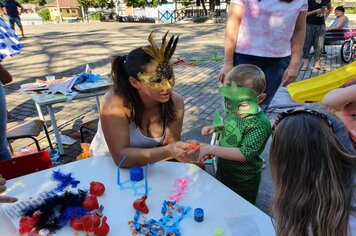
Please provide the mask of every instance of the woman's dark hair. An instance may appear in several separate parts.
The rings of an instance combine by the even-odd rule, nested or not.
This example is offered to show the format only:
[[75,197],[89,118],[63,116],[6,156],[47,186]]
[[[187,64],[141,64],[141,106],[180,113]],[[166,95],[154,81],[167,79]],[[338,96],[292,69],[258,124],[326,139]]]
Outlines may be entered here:
[[[111,76],[113,80],[114,84],[114,93],[124,98],[125,107],[131,110],[131,120],[138,126],[142,129],[142,117],[144,112],[143,103],[138,93],[137,89],[133,87],[129,81],[129,76],[133,77],[138,80],[137,73],[146,71],[146,67],[151,61],[152,57],[145,52],[142,48],[137,48],[132,51],[126,56],[114,56],[112,59],[112,65]],[[171,97],[167,103],[161,103],[161,119],[168,124],[174,119],[175,115],[175,109],[173,101]]]
[[274,132],[270,152],[270,160],[271,174],[276,184],[276,188],[272,206],[272,210],[276,225],[276,235],[282,236],[297,235],[318,235],[329,236],[340,235],[344,236],[349,235],[349,215],[354,213],[351,204],[354,194],[355,186],[353,182],[355,174],[355,156],[350,155],[336,138],[329,127],[317,116],[306,113],[298,113],[286,117],[279,123]]
[[345,8],[342,6],[338,6],[335,8],[335,12],[336,10],[340,11],[345,12]]

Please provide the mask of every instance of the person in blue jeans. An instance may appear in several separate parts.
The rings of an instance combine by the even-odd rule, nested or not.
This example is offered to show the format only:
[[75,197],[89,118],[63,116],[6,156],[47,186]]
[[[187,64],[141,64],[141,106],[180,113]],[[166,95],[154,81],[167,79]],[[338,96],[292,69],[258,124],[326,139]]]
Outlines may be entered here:
[[[24,8],[21,4],[14,0],[6,0],[0,3],[0,5],[1,11],[8,16],[9,22],[11,27],[15,32],[15,22],[19,28],[21,32],[22,37],[25,37],[24,32],[21,21],[20,14],[24,12],[25,9]],[[20,9],[20,13],[19,11]]]
[[227,20],[225,38],[224,51],[224,62],[223,69],[220,75],[220,81],[224,82],[225,75],[235,66],[241,64],[252,64],[260,67],[265,74],[266,78],[266,88],[265,93],[268,95],[262,104],[266,109],[280,85],[287,85],[295,80],[299,71],[301,54],[305,35],[306,19],[308,5],[306,0],[231,0],[229,10],[229,15]]
[[0,64],[0,82],[1,80],[0,87],[0,161],[3,160],[9,159],[11,158],[11,154],[8,148],[8,145],[6,136],[7,116],[6,102],[5,98],[5,94],[3,86],[4,85],[11,82],[12,81],[12,77],[10,73]]

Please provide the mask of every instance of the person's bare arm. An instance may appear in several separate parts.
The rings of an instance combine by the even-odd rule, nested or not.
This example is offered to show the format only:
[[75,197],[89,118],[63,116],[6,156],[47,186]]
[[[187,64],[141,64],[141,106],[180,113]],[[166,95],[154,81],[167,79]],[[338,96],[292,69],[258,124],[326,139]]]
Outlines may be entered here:
[[243,162],[247,161],[246,157],[243,155],[239,148],[222,147],[213,145],[206,145],[202,147],[200,153],[200,157],[202,157],[206,155],[215,156],[219,156],[219,157],[227,160],[231,160]]
[[233,67],[233,59],[236,46],[237,39],[240,25],[244,9],[244,7],[238,4],[231,3],[230,7],[229,8],[229,13],[226,25],[225,40],[224,51],[225,49],[224,56],[224,61],[223,70],[220,76],[220,79],[222,83],[225,76]]
[[302,50],[304,43],[306,27],[306,17],[307,13],[305,12],[300,12],[297,19],[293,34],[291,40],[291,58],[290,63],[288,67],[284,73],[284,75],[282,79],[282,85],[286,85],[296,80],[298,74],[301,55]]
[[[123,162],[122,167],[130,167],[140,165],[144,165],[147,163],[154,163],[170,156],[175,155],[181,152],[181,150],[188,149],[189,144],[179,142],[172,144],[168,144],[177,138],[178,140],[180,133],[178,136],[176,132],[180,132],[181,128],[177,128],[174,132],[174,138],[169,138],[166,142],[166,146],[154,148],[137,148],[129,147],[130,142],[128,110],[124,106],[123,99],[111,93],[104,97],[100,111],[100,118],[104,136],[111,154],[114,162],[118,164],[124,155],[127,159]],[[188,156],[184,156],[182,161],[187,161],[197,153],[197,150],[188,152]],[[167,136],[171,137],[171,135],[169,130]]]
[[17,1],[17,5],[20,9],[20,13],[21,15],[24,11],[25,13],[25,10],[23,6],[19,3]]
[[320,14],[322,12],[322,8],[320,8],[310,11],[307,12],[306,15],[309,16],[316,14]]
[[331,108],[339,111],[344,109],[346,105],[350,104],[348,103],[356,102],[356,85],[353,85],[345,88],[341,88],[333,90],[325,95],[322,101],[322,103],[326,105],[329,108]]
[[333,8],[331,3],[330,1],[327,5],[327,10],[325,14],[325,19],[333,12]]
[[342,29],[345,25],[347,23],[348,19],[346,16],[343,16],[340,20],[338,24],[337,25],[333,27],[330,27],[326,30],[330,31],[331,30],[335,30]]
[[11,82],[12,82],[13,79],[10,73],[0,64],[0,79],[2,84],[5,85]]

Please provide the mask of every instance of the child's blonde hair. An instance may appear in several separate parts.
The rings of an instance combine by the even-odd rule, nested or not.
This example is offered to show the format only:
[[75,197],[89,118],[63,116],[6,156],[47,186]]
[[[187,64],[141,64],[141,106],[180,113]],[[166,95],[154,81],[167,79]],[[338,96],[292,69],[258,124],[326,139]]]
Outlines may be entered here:
[[256,91],[258,95],[264,93],[266,86],[266,81],[264,72],[257,66],[250,64],[240,64],[231,69],[227,74],[225,78],[230,84],[233,80],[238,85],[236,86],[244,87],[248,87]]

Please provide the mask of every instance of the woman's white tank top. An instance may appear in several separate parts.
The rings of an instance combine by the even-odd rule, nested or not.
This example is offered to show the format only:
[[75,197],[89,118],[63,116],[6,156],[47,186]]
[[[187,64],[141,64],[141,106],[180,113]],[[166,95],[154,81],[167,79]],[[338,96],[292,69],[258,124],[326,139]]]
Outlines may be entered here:
[[[135,123],[131,121],[129,124],[130,142],[130,147],[145,148],[151,148],[156,147],[160,145],[162,145],[166,132],[166,124],[164,124],[164,127],[162,136],[158,138],[154,138],[148,137],[143,135],[140,129]],[[111,155],[106,142],[102,129],[100,120],[99,119],[98,127],[97,131],[94,137],[90,146],[90,150],[94,157],[95,156],[109,156]],[[120,132],[120,130],[118,127],[118,132]]]

